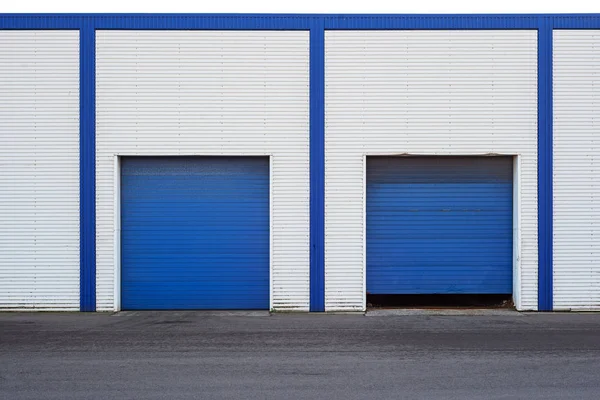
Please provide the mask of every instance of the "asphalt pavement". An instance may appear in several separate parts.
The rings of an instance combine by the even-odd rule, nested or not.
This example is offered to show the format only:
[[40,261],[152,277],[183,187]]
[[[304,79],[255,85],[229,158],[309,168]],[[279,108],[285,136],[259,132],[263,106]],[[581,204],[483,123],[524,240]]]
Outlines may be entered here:
[[443,315],[412,313],[359,315],[265,314],[232,315],[196,312],[130,312],[117,314],[41,313],[0,313],[0,399],[174,399],[490,399],[600,399],[600,314],[548,313],[523,314],[514,312],[466,315]]

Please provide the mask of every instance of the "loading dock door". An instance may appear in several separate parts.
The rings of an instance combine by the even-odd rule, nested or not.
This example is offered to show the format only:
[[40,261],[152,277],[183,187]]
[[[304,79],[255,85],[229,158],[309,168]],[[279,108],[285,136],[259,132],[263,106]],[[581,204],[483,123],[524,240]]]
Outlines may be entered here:
[[368,157],[367,162],[367,292],[372,294],[512,294],[512,232],[513,218],[512,157]]
[[269,159],[265,157],[134,157],[121,159],[121,276],[122,310],[159,309],[269,309]]

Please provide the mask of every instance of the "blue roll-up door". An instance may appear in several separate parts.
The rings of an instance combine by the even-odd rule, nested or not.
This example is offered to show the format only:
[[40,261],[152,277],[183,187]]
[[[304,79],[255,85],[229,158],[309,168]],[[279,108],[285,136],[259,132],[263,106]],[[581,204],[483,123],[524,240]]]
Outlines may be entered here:
[[367,162],[367,293],[375,294],[512,294],[512,234],[513,216],[512,157],[368,157]]
[[121,159],[121,270],[122,310],[159,309],[269,309],[269,159],[265,157],[134,157]]

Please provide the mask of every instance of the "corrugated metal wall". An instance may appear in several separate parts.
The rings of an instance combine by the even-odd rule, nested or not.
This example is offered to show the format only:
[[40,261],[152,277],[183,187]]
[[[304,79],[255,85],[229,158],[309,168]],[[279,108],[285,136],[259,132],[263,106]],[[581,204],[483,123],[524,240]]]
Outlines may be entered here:
[[581,309],[600,309],[600,30],[557,30],[553,32],[554,51],[553,70],[554,94],[554,173],[553,177],[554,197],[554,228],[553,247],[554,267],[553,276],[554,290],[553,303],[556,310]]
[[[519,155],[520,251],[521,272],[516,277],[519,309],[537,308],[536,31],[406,31],[326,31],[326,293],[328,310],[356,310],[364,308],[364,220],[365,154],[396,154],[471,155],[489,153]],[[275,308],[307,310],[309,293],[309,205],[308,92],[309,34],[301,31],[97,31],[97,282],[99,311],[113,309],[115,289],[115,155],[271,155],[273,163],[273,252],[272,304]],[[79,301],[79,32],[62,30],[0,31],[0,278],[0,308],[78,309]],[[594,239],[596,154],[598,54],[600,30],[554,31],[554,306],[558,309],[600,308],[600,283]]]
[[79,310],[79,31],[43,31],[0,31],[0,309],[38,309]]
[[325,238],[326,310],[362,310],[365,306],[364,264],[365,252],[365,177],[364,154],[401,154],[470,155],[494,153],[519,155],[520,171],[519,193],[521,222],[520,273],[515,277],[518,309],[537,309],[537,31],[383,31],[327,31],[325,52],[326,104]]
[[99,310],[111,310],[115,305],[115,162],[115,155],[272,155],[272,248],[271,295],[273,308],[308,311],[309,304],[309,33],[305,31],[98,31],[96,36],[97,148],[97,305]]

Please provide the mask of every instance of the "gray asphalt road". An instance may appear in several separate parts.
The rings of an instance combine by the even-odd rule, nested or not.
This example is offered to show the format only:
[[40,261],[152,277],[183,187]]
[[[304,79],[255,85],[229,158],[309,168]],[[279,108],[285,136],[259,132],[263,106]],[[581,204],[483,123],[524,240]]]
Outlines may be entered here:
[[119,315],[77,314],[0,314],[0,399],[285,399],[595,399],[600,398],[600,314],[526,314],[470,316],[393,316],[325,315],[213,316],[200,313],[172,313],[128,313]]

